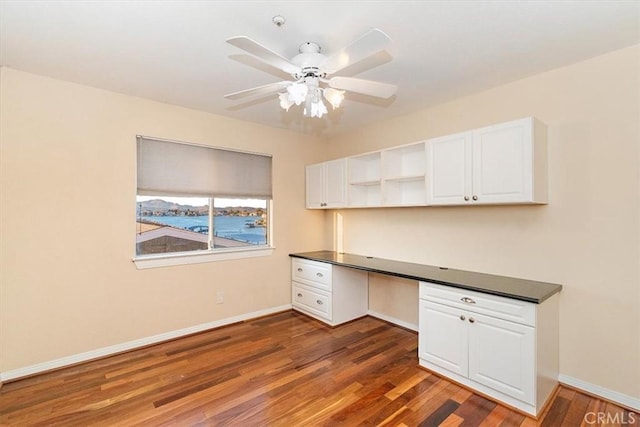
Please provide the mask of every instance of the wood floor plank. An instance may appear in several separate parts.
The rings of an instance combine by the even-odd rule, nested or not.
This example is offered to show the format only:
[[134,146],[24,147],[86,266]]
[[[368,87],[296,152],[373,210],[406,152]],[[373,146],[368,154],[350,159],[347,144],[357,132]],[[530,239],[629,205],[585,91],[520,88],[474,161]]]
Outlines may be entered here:
[[581,393],[575,392],[572,399],[571,403],[563,420],[562,425],[563,427],[567,427],[580,426],[584,420],[587,410],[591,398]]
[[524,415],[519,414],[498,404],[480,424],[480,427],[493,427],[497,426],[504,427],[516,427],[520,425],[524,419]]
[[440,427],[457,427],[461,425],[464,421],[465,420],[461,418],[454,413],[451,413],[440,425]]
[[465,420],[460,426],[479,426],[497,404],[480,396],[473,394],[464,402],[460,406],[454,413]]
[[426,418],[420,424],[421,427],[439,426],[460,406],[460,403],[454,401],[450,399],[448,399],[434,411]]
[[543,427],[555,427],[561,425],[565,416],[566,416],[571,403],[571,401],[561,396],[557,395],[548,412],[545,417],[544,422],[540,425]]
[[[417,366],[417,334],[368,316],[334,328],[295,312],[284,312],[188,336],[156,345],[7,383],[0,390],[0,425],[5,426],[195,426],[226,425],[246,427],[255,426],[414,426],[420,425],[525,427],[530,426],[618,425],[631,417],[626,410],[562,386],[544,418],[539,422],[475,394]],[[603,423],[587,424],[584,415],[589,412],[608,414]]]

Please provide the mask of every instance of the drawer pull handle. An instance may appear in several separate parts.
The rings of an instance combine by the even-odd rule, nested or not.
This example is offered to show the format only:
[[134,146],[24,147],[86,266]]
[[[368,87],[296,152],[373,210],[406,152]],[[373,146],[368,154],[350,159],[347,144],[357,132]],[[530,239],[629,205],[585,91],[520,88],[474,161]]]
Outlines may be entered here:
[[298,273],[299,272],[302,272],[304,270],[301,268],[297,268]]
[[476,302],[472,299],[468,297],[465,297],[461,298],[461,301],[468,304],[475,304]]
[[475,319],[471,317],[469,319],[470,324],[471,323],[475,323]]
[[318,305],[323,305],[323,302],[320,300],[318,300],[316,301]]
[[298,292],[297,297],[301,297],[300,298],[304,295],[300,293],[299,293]]
[[464,321],[466,318],[464,315],[460,315],[460,320]]
[[322,278],[323,276],[323,274],[318,272],[316,275],[318,275],[316,276]]

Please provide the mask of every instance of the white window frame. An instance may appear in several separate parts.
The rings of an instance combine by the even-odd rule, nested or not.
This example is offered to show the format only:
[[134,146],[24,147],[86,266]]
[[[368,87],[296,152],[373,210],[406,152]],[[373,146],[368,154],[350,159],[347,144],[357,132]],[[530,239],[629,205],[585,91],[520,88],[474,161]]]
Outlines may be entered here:
[[271,255],[275,249],[273,237],[273,200],[267,200],[267,218],[268,222],[267,233],[267,245],[254,245],[232,248],[216,249],[188,252],[176,252],[160,254],[142,255],[134,256],[133,261],[137,269],[143,269],[202,263],[238,259],[258,257]]
[[[273,197],[266,199],[267,205],[267,245],[249,245],[240,247],[211,249],[211,240],[209,240],[209,249],[186,252],[177,252],[141,255],[134,255],[132,260],[137,269],[143,269],[212,262],[236,259],[259,257],[271,255],[275,249],[273,227]],[[149,138],[154,140],[191,145],[199,146],[227,151],[236,151],[222,148],[187,143],[179,141],[156,138]],[[216,197],[227,198],[233,198],[233,195],[210,196],[209,226],[212,231],[211,223],[213,212],[213,201]],[[138,134],[137,138],[147,138]],[[239,198],[247,198],[246,196],[238,195]],[[209,239],[213,238],[210,233]]]

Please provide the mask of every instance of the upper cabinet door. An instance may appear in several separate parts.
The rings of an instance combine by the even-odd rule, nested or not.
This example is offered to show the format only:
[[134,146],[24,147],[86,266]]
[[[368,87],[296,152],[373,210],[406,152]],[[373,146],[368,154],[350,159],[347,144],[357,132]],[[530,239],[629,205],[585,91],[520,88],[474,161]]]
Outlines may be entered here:
[[346,159],[339,159],[337,160],[306,166],[306,208],[332,208],[345,207],[347,198],[346,195]]
[[306,208],[321,208],[324,201],[324,164],[314,164],[306,167]]
[[458,204],[465,204],[465,198],[469,199],[472,186],[471,182],[472,178],[471,170],[472,164],[472,132],[466,132],[427,140],[427,204],[437,205]]
[[503,203],[532,201],[533,183],[533,159],[532,152],[533,144],[532,119],[524,119],[503,124],[487,127],[473,131],[473,182],[472,199],[477,203]]
[[330,208],[343,207],[347,204],[346,189],[346,159],[337,159],[339,160],[330,161],[325,163],[325,206],[323,207]]
[[544,125],[532,118],[526,118],[454,135],[427,140],[427,205],[455,205],[532,203],[547,203],[547,150],[546,129]]

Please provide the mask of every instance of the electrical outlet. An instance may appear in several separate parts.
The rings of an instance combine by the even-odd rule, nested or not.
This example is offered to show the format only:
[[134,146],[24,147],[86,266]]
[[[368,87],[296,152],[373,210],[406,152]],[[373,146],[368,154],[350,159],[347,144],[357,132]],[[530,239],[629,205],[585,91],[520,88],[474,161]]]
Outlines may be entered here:
[[217,304],[221,304],[224,303],[224,291],[218,291],[217,293],[216,302]]

